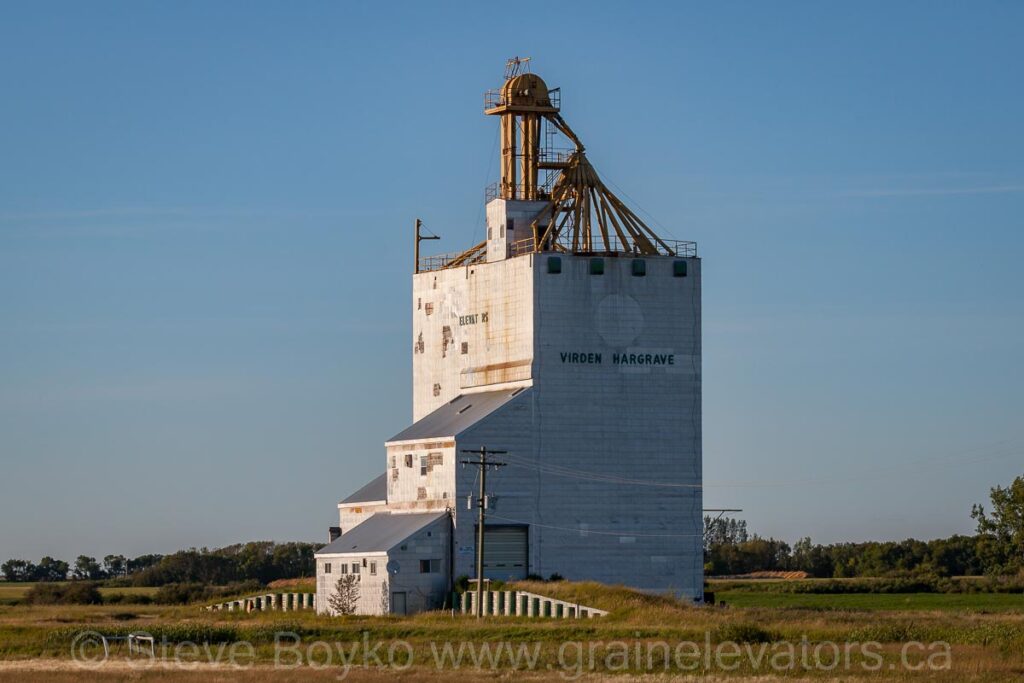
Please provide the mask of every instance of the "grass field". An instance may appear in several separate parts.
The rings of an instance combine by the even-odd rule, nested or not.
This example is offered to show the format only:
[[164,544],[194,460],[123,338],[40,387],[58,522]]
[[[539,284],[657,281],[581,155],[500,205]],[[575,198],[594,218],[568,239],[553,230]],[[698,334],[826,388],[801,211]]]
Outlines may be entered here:
[[751,608],[822,610],[912,611],[1013,612],[1024,612],[1024,594],[995,594],[991,593],[971,594],[916,593],[900,594],[826,594],[755,592],[747,590],[737,591],[716,591],[716,599],[734,607]]
[[[164,681],[179,682],[265,680],[275,681],[378,680],[448,681],[457,669],[460,681],[507,679],[539,680],[622,679],[625,674],[650,674],[652,682],[679,673],[701,674],[704,680],[836,680],[965,681],[1020,680],[1024,673],[1024,606],[1019,595],[847,595],[785,594],[746,589],[718,594],[731,606],[695,608],[667,597],[641,594],[622,588],[565,582],[523,585],[524,589],[609,610],[607,618],[564,620],[492,617],[481,620],[439,612],[405,617],[326,617],[307,612],[207,612],[198,608],[149,605],[71,606],[0,606],[0,681]],[[139,671],[139,657],[129,658],[121,645],[99,671],[78,669],[71,656],[74,639],[84,630],[113,635],[147,631],[164,644],[157,659],[171,668]],[[914,669],[905,667],[906,644],[915,641],[925,648],[948,642],[948,664],[937,668]],[[343,657],[378,643],[398,647],[399,662],[348,668]],[[740,655],[734,668],[713,659],[681,662],[670,654],[686,643],[706,652],[734,646]],[[826,648],[811,658],[811,669],[796,660],[779,670],[756,652],[777,654],[796,647]],[[225,649],[242,643],[251,646],[236,671],[226,665]],[[294,669],[274,668],[281,633],[285,633],[285,664],[301,663]],[[198,644],[181,654],[190,671],[181,670],[173,654],[186,641]],[[910,665],[923,666],[932,649],[913,650]],[[869,654],[855,647],[873,641],[879,651]],[[848,656],[828,648],[834,643],[837,647],[855,646]],[[410,666],[401,658],[408,647]],[[443,657],[447,644],[454,658]],[[878,668],[864,668],[877,658]]]

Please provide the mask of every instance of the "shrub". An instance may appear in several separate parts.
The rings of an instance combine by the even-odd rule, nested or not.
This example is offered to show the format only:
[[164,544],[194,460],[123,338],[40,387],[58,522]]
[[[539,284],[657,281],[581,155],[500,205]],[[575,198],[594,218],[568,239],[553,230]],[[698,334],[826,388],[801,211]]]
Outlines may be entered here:
[[103,604],[130,604],[147,605],[152,603],[153,599],[148,595],[144,595],[125,593],[109,593],[103,596]]
[[220,586],[216,586],[200,583],[176,583],[160,586],[152,601],[161,604],[189,604],[195,602],[211,602],[229,597],[258,592],[263,587],[257,582],[240,582]]
[[66,584],[52,583],[41,583],[34,586],[30,589],[23,599],[25,603],[43,605],[48,604],[52,605],[89,604],[101,604],[103,600],[95,584],[88,582],[75,582]]

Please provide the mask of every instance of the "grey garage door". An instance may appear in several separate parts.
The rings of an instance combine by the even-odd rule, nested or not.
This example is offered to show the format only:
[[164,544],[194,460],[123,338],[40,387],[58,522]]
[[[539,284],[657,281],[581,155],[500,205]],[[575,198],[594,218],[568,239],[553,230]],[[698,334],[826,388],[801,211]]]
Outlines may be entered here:
[[498,526],[486,525],[485,530],[485,541],[484,576],[488,578],[504,580],[525,578],[528,573],[528,534],[526,526]]

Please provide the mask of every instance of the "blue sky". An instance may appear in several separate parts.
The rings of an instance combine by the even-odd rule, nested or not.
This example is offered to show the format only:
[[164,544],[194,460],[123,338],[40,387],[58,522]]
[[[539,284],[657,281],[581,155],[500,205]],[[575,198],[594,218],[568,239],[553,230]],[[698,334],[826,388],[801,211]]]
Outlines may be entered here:
[[1024,320],[1020,267],[1024,253],[1024,96],[1020,87],[1021,3],[515,3],[46,3],[6,3],[0,11],[0,417],[0,557],[154,552],[256,539],[321,539],[336,518],[335,502],[382,470],[382,442],[410,421],[410,224],[417,215],[444,238],[438,249],[458,250],[481,236],[483,187],[496,178],[496,122],[482,115],[482,91],[500,84],[505,58],[530,54],[536,71],[562,90],[563,114],[585,141],[593,164],[667,237],[697,240],[704,263],[704,453],[707,506],[743,508],[751,529],[765,535],[828,541],[941,536],[971,530],[970,506],[1024,470],[1021,379]]

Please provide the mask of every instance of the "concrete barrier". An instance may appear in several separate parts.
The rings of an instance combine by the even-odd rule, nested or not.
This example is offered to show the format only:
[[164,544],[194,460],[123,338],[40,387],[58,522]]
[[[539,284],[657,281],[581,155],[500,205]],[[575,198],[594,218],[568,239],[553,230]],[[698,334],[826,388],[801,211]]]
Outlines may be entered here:
[[[484,616],[525,616],[531,618],[554,618],[567,619],[590,618],[608,615],[607,611],[535,594],[524,591],[484,591],[482,603]],[[463,614],[475,614],[476,593],[472,591],[466,591],[457,602],[460,610]]]
[[315,609],[315,593],[270,593],[208,605],[202,608],[208,611],[236,611],[247,612],[274,610],[288,611],[293,610]]

